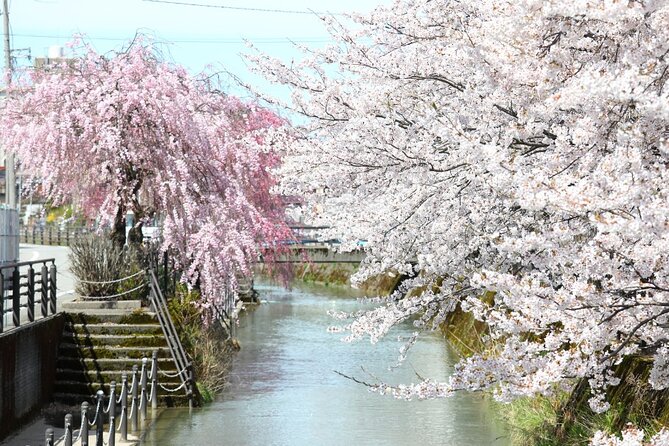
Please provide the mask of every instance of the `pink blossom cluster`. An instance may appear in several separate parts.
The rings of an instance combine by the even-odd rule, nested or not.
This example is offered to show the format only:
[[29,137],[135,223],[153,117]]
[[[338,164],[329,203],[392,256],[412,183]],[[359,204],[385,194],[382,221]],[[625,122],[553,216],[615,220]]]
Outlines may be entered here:
[[[503,402],[522,395],[549,394],[583,377],[591,382],[593,410],[607,410],[606,389],[619,383],[613,369],[627,355],[648,355],[654,363],[650,383],[657,389],[669,387],[669,169],[669,3],[664,1],[554,0],[498,1],[398,0],[365,16],[356,16],[351,28],[335,18],[323,18],[336,43],[326,48],[310,50],[300,64],[286,64],[257,52],[248,57],[268,79],[294,88],[290,101],[281,104],[309,119],[302,136],[284,158],[282,188],[287,193],[309,197],[310,216],[315,223],[333,226],[325,237],[342,239],[344,249],[354,249],[364,239],[367,256],[356,280],[390,272],[412,276],[398,292],[368,312],[352,315],[347,340],[368,338],[374,343],[398,324],[412,319],[420,330],[435,330],[453,308],[460,307],[488,325],[491,350],[462,360],[446,385],[450,390],[491,388]],[[451,394],[431,382],[401,389],[401,397]]]
[[0,141],[4,147],[16,153],[23,173],[40,184],[43,191],[54,204],[70,202],[103,227],[118,224],[130,210],[142,221],[154,217],[162,221],[162,249],[174,254],[186,282],[200,285],[204,303],[217,302],[225,286],[235,288],[238,275],[250,275],[252,265],[262,254],[270,258],[279,241],[291,237],[284,222],[282,201],[271,190],[276,182],[272,172],[289,137],[286,123],[273,112],[218,91],[208,78],[191,76],[184,68],[163,61],[149,45],[136,41],[124,51],[105,56],[84,45],[83,52],[69,63],[43,70],[35,69],[27,81],[16,83],[3,105],[0,117]]

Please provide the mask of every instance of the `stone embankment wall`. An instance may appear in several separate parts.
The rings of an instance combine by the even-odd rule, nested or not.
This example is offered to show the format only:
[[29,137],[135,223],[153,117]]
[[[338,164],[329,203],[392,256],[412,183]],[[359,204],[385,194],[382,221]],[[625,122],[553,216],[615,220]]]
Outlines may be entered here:
[[13,330],[0,334],[0,440],[16,428],[51,398],[54,386],[58,348],[65,322],[64,314],[60,313]]

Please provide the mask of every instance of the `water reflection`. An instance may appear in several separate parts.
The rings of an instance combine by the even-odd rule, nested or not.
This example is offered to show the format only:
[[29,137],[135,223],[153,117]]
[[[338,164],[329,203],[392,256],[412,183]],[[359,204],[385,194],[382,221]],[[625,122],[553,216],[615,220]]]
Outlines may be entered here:
[[143,443],[149,445],[409,445],[505,446],[507,441],[490,408],[489,402],[479,395],[464,394],[445,400],[404,402],[371,394],[362,386],[335,374],[333,370],[371,380],[374,375],[395,383],[415,380],[416,374],[445,380],[451,372],[454,359],[437,333],[418,342],[405,365],[391,371],[388,367],[397,358],[398,338],[409,336],[412,330],[410,325],[401,328],[390,337],[375,345],[364,342],[352,345],[339,342],[340,335],[327,333],[326,328],[334,322],[325,314],[328,309],[354,311],[361,307],[349,291],[310,286],[301,286],[289,291],[270,285],[260,285],[258,290],[267,302],[243,318],[238,333],[243,348],[234,362],[229,388],[213,403],[188,415],[188,410],[174,409],[164,411]]

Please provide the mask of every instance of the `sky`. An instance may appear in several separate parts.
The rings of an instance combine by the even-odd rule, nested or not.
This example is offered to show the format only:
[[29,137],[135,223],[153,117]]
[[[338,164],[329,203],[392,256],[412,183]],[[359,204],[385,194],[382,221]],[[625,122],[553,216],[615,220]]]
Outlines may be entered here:
[[309,46],[322,46],[331,41],[319,17],[310,11],[337,13],[352,11],[365,13],[390,0],[324,0],[317,2],[303,0],[137,0],[10,0],[9,10],[11,45],[17,66],[27,66],[33,63],[35,57],[45,57],[50,46],[67,44],[74,34],[82,34],[101,53],[120,49],[139,32],[164,43],[163,51],[171,61],[186,66],[194,75],[207,69],[217,71],[223,68],[264,91],[282,96],[279,90],[250,73],[239,53],[248,52],[244,39],[249,40],[266,53],[286,61],[299,58],[299,53],[293,47],[291,40]]

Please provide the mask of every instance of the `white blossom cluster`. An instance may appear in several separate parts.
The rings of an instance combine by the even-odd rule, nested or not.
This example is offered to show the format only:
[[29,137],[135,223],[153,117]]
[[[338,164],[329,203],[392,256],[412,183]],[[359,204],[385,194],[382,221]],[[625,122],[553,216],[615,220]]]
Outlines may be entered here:
[[614,435],[608,435],[602,431],[598,431],[591,440],[590,446],[664,446],[669,445],[669,430],[663,429],[646,442],[644,440],[644,432],[632,426],[630,426],[622,432],[622,437]]
[[619,383],[611,369],[630,353],[654,357],[651,385],[659,389],[668,387],[669,265],[669,2],[658,0],[525,0],[510,2],[495,0],[397,0],[361,18],[351,30],[333,18],[323,18],[337,44],[306,53],[306,61],[288,65],[258,53],[249,57],[268,79],[292,87],[292,100],[284,105],[308,118],[301,141],[288,152],[283,169],[283,191],[309,197],[313,222],[333,226],[326,236],[342,240],[344,249],[354,249],[362,239],[368,254],[356,280],[391,271],[413,277],[402,290],[372,310],[356,316],[348,328],[350,341],[368,336],[373,342],[410,317],[420,329],[435,329],[457,305],[490,326],[490,343],[496,350],[462,360],[448,383],[427,382],[401,389],[400,397],[446,396],[455,390],[491,388],[504,401],[522,395],[547,394],[577,378],[588,378],[593,391],[592,408],[606,411],[605,390]]

